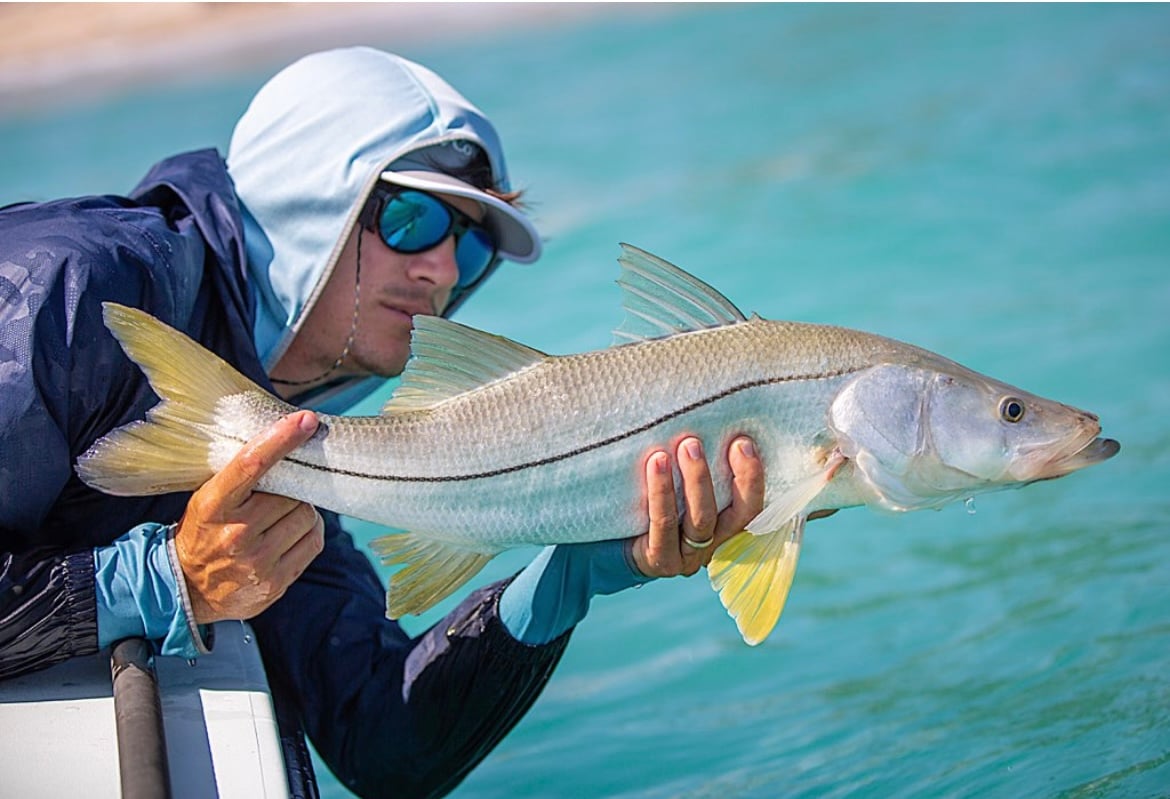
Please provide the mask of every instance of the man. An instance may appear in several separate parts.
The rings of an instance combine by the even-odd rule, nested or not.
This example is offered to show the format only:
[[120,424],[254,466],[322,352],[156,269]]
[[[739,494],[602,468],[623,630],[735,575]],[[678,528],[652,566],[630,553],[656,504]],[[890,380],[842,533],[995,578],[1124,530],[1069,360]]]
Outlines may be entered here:
[[[193,494],[114,498],[90,490],[73,473],[73,463],[99,436],[143,416],[157,399],[101,323],[101,302],[114,301],[145,309],[215,351],[251,378],[302,407],[335,411],[349,406],[406,365],[412,314],[450,314],[505,259],[534,262],[542,249],[534,228],[514,203],[500,144],[489,121],[440,77],[398,57],[364,47],[310,55],[280,73],[261,89],[234,131],[226,164],[214,150],[179,155],[156,165],[128,198],[104,196],[13,206],[0,212],[0,670],[3,678],[91,652],[128,636],[146,636],[164,653],[194,657],[209,650],[204,625],[222,619],[251,619],[284,724],[301,724],[338,777],[359,795],[437,795],[452,789],[515,724],[539,694],[593,595],[614,592],[654,577],[696,573],[719,543],[740,530],[762,505],[762,469],[748,440],[732,445],[733,503],[718,514],[706,458],[696,438],[648,456],[644,465],[650,529],[640,538],[548,549],[515,578],[477,590],[443,621],[414,641],[384,615],[384,587],[334,515],[290,499],[252,491],[265,471],[314,433],[317,419],[311,409],[295,412],[249,443],[230,464]],[[677,516],[672,458],[683,478],[683,520]]]

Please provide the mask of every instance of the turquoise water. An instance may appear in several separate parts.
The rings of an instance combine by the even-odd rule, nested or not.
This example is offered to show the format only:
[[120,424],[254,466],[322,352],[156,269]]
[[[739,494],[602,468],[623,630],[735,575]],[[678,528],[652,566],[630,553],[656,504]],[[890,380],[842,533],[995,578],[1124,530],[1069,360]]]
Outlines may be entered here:
[[[667,581],[596,602],[539,704],[455,796],[758,797],[1170,797],[1170,190],[1170,8],[1163,6],[758,6],[625,8],[565,27],[485,35],[474,44],[396,47],[450,78],[495,118],[549,243],[541,264],[504,270],[460,319],[557,354],[604,346],[619,318],[615,260],[621,240],[655,251],[712,282],[746,310],[770,317],[845,324],[914,342],[1022,387],[1099,413],[1107,434],[1123,441],[1121,456],[1086,473],[953,507],[897,517],[853,509],[812,525],[788,607],[775,633],[760,648],[746,648],[703,579]],[[225,144],[229,128],[263,75],[259,72],[226,81],[147,91],[84,107],[0,122],[0,200],[128,189],[152,161],[181,148]],[[497,559],[484,579],[505,575],[531,556],[525,551]],[[325,796],[348,795],[322,772]],[[363,541],[377,531],[354,525]]]

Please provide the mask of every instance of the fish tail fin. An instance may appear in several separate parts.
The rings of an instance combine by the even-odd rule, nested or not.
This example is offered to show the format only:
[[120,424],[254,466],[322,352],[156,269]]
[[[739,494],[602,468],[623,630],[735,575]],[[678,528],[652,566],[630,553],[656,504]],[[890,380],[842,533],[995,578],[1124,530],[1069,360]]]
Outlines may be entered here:
[[216,404],[221,397],[248,392],[266,392],[212,352],[142,310],[107,302],[103,304],[103,319],[130,359],[142,369],[162,403],[149,410],[146,420],[125,425],[100,439],[77,460],[76,473],[90,486],[113,495],[144,495],[196,489],[214,473],[208,457],[215,435]]
[[769,534],[759,535],[741,534],[727,541],[717,549],[708,567],[710,581],[747,644],[754,646],[763,641],[775,626],[783,610],[794,576],[801,548],[805,518],[798,515],[781,529]]
[[392,575],[387,596],[387,617],[396,619],[408,614],[421,614],[450,595],[478,573],[495,554],[473,551],[413,533],[401,533],[381,537],[372,541],[370,547],[385,565],[407,564]]

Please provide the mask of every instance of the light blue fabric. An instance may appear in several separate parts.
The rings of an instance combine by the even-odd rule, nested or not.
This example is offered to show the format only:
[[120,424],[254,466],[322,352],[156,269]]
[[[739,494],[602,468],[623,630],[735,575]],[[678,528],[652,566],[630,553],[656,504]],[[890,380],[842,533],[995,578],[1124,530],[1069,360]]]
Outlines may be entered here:
[[95,585],[99,646],[104,647],[126,637],[139,636],[155,642],[160,654],[194,658],[202,649],[196,645],[169,559],[167,541],[168,527],[157,523],[145,523],[132,529],[109,546],[95,549]]
[[517,640],[534,645],[548,643],[584,619],[593,596],[612,594],[654,579],[641,574],[630,559],[628,539],[595,542],[547,547],[505,590],[499,602],[500,617],[505,626]]
[[447,141],[462,140],[476,144],[487,154],[498,189],[507,190],[509,183],[502,148],[495,129],[479,110],[435,73],[399,56],[366,47],[350,47],[312,54],[283,69],[261,88],[238,123],[230,142],[227,163],[244,210],[248,267],[258,306],[254,335],[262,362],[270,369],[287,348],[332,270],[363,203],[383,170],[409,153]]

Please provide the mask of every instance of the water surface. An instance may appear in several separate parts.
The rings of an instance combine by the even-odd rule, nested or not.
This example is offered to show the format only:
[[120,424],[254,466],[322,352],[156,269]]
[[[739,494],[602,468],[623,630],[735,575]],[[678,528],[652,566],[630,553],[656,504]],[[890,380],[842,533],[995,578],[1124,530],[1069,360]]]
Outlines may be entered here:
[[[459,318],[556,354],[603,346],[620,317],[615,279],[619,240],[654,251],[707,279],[750,313],[856,327],[911,341],[1026,389],[1095,411],[1124,448],[1115,460],[1066,479],[978,499],[973,515],[963,505],[898,517],[854,509],[812,525],[784,619],[763,646],[748,649],[702,578],[664,582],[596,601],[541,701],[455,796],[759,797],[812,796],[1148,797],[1170,795],[1170,315],[1170,10],[1163,6],[750,6],[630,10],[541,32],[487,35],[473,45],[398,47],[446,76],[496,119],[549,246],[539,265],[504,269]],[[140,92],[98,103],[0,122],[0,200],[129,189],[152,161],[183,148],[225,145],[231,125],[264,75],[258,71],[233,80]],[[504,576],[531,557],[528,551],[498,558],[485,578]],[[323,795],[348,795],[323,772]],[[353,524],[362,541],[381,532]]]

